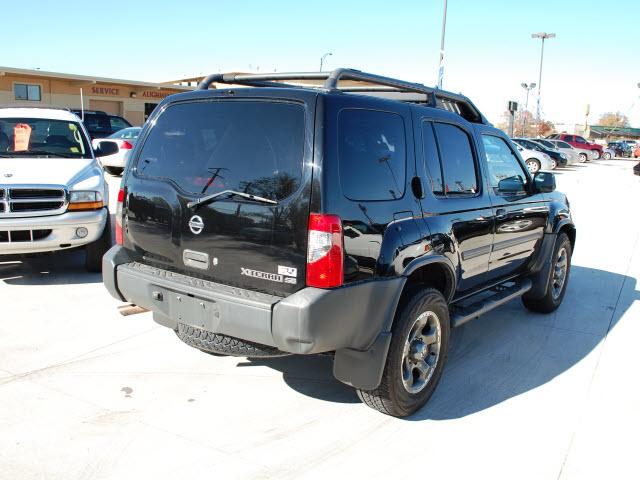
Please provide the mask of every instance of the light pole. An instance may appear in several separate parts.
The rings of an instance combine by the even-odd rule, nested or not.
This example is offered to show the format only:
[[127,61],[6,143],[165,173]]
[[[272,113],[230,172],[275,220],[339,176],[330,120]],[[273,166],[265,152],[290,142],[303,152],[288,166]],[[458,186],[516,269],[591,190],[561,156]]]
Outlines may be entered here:
[[539,32],[531,35],[532,38],[539,38],[542,40],[541,45],[541,52],[539,72],[538,90],[537,105],[537,119],[540,120],[540,110],[541,88],[541,81],[543,61],[544,49],[544,43],[546,39],[556,38],[556,34],[554,33]]
[[334,54],[331,52],[326,52],[328,53],[323,54],[320,60],[320,71],[321,73],[323,69],[323,65],[325,60],[327,56],[331,56]]
[[521,134],[522,136],[526,136],[526,124],[527,120],[528,104],[529,94],[532,89],[536,87],[536,83],[533,82],[529,84],[525,83],[521,83],[521,85],[526,91],[526,95],[525,108],[523,113],[522,130]]
[[444,74],[444,56],[445,34],[446,26],[447,4],[447,0],[444,0],[444,4],[442,24],[441,37],[441,41],[439,61],[438,77],[437,84],[437,89],[442,89],[443,78]]

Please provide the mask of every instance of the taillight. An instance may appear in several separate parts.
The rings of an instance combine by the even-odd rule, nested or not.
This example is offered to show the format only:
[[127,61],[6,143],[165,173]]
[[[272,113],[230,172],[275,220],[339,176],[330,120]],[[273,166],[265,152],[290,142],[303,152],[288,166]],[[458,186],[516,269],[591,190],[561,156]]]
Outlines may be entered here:
[[120,149],[130,150],[133,149],[133,145],[129,142],[124,140],[120,147]]
[[318,214],[311,213],[309,217],[308,230],[308,247],[306,277],[307,286],[322,288],[338,287],[343,284],[343,263],[344,253],[341,220],[338,215]]
[[125,193],[123,188],[120,188],[118,193],[117,204],[117,208],[115,218],[115,240],[117,245],[123,245],[123,236],[122,219],[123,205]]

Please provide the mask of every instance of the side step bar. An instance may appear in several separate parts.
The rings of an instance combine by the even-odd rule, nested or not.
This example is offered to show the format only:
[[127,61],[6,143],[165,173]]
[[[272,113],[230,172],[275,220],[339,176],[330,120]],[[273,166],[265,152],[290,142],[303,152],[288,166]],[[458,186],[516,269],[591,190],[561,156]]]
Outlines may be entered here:
[[498,291],[492,296],[463,307],[454,307],[452,312],[451,321],[451,326],[455,328],[488,312],[516,298],[521,296],[527,292],[532,288],[532,281],[527,279],[519,282],[513,286],[509,287],[497,287]]

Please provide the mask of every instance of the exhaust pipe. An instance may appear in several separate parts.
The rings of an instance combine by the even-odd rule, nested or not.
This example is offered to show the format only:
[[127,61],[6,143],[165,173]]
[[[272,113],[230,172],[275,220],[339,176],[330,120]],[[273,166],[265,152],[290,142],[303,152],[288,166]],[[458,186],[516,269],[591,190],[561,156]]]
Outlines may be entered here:
[[123,316],[128,316],[143,313],[148,312],[149,310],[134,304],[128,304],[122,305],[117,307],[119,313]]

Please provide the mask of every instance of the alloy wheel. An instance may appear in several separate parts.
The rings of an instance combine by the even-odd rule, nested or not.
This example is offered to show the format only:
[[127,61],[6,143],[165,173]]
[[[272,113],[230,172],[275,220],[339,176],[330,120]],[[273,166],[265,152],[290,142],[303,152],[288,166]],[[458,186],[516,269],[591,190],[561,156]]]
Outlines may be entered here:
[[552,282],[552,295],[555,301],[561,296],[565,282],[568,269],[568,254],[566,248],[562,247],[558,252],[554,266]]
[[432,311],[425,311],[414,322],[406,338],[401,365],[402,382],[406,391],[412,394],[416,394],[423,390],[429,382],[437,366],[441,344],[441,336],[440,321],[437,315]]

